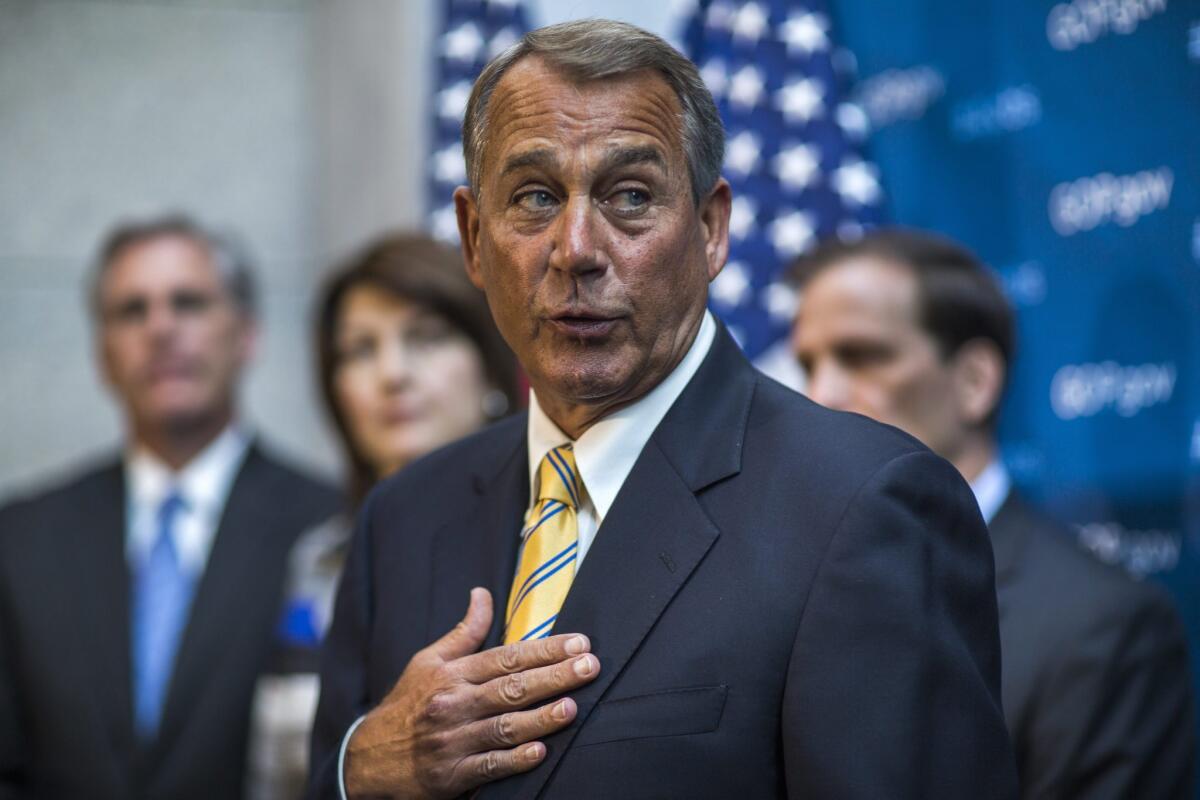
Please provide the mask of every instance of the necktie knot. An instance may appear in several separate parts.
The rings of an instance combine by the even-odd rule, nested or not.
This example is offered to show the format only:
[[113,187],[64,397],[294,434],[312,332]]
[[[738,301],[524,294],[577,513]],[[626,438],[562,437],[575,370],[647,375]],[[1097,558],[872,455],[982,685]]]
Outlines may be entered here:
[[567,505],[574,510],[578,510],[581,484],[574,458],[572,445],[566,444],[549,451],[542,461],[539,470],[539,486],[538,501],[554,500]]
[[158,517],[159,527],[161,528],[170,526],[177,514],[186,508],[186,503],[181,495],[178,491],[173,489],[164,498],[158,508]]

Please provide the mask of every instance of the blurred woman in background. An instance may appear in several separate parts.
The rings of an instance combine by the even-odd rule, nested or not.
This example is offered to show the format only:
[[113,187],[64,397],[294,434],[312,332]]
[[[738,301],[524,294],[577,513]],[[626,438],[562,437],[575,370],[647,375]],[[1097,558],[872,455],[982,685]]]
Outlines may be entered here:
[[319,298],[316,316],[316,341],[321,388],[325,406],[337,430],[349,470],[347,492],[352,510],[301,536],[292,552],[276,657],[259,682],[253,713],[247,796],[255,800],[299,797],[306,777],[308,738],[317,698],[319,646],[330,621],[336,587],[347,548],[354,512],[374,484],[421,456],[470,433],[517,408],[516,362],[496,329],[483,294],[468,281],[459,252],[420,234],[400,234],[381,239],[329,278]]

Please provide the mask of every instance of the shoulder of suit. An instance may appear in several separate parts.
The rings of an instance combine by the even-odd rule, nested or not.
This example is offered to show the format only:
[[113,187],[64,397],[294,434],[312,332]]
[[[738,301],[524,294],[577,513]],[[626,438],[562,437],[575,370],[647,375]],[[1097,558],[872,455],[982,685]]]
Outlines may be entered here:
[[59,534],[81,524],[81,520],[93,518],[98,510],[109,509],[125,500],[120,488],[122,484],[122,465],[119,455],[111,453],[88,461],[69,472],[0,503],[0,560],[10,558],[20,562],[16,554],[24,552],[31,546],[38,547],[58,540]]
[[122,464],[119,455],[111,454],[94,458],[34,487],[20,490],[10,497],[0,501],[0,521],[5,521],[15,516],[35,515],[73,506],[82,498],[94,495],[98,492],[107,492],[110,485],[121,478]]
[[858,414],[829,409],[765,376],[759,375],[751,415],[753,424],[748,425],[747,438],[755,437],[763,443],[820,465],[823,470],[868,474],[894,459],[911,454],[933,455],[925,445],[901,430]]
[[[1070,529],[1045,514],[1023,503],[1011,523],[1027,526],[1026,539],[1011,592],[1024,594],[1023,603],[1036,610],[1038,616],[1068,627],[1077,627],[1091,620],[1105,620],[1105,624],[1136,618],[1147,613],[1173,614],[1173,605],[1163,589],[1154,584],[1135,579],[1119,567],[1102,562],[1077,543]],[[1055,613],[1046,615],[1047,608],[1053,609]]]

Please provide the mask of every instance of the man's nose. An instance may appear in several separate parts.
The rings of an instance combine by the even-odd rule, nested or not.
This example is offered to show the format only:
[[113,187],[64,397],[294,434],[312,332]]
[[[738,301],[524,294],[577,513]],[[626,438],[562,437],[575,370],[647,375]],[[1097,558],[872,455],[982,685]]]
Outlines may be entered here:
[[809,398],[826,407],[838,410],[848,410],[850,402],[850,382],[845,372],[833,364],[822,362],[813,366],[807,374],[807,383],[805,391]]
[[167,338],[175,333],[179,320],[178,314],[170,303],[152,303],[147,306],[145,325],[147,331],[153,338]]
[[597,210],[588,196],[571,196],[555,223],[554,249],[551,254],[550,268],[579,275],[602,270],[606,264],[600,246],[601,238],[598,234],[598,226],[602,224]]

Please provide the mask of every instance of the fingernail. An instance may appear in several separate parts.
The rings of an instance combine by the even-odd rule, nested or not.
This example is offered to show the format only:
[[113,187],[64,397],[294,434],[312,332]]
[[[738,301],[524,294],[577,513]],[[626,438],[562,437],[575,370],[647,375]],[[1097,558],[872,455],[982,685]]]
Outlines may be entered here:
[[568,716],[567,701],[564,699],[557,702],[551,712],[553,718],[560,721],[566,720]]
[[575,636],[567,640],[564,646],[565,650],[568,655],[577,655],[585,651],[587,643],[583,636]]
[[540,760],[542,756],[542,744],[535,742],[530,744],[525,748],[524,753],[525,759],[529,762],[536,762]]
[[593,660],[589,655],[585,655],[576,660],[573,667],[575,673],[581,677],[585,677],[591,674],[594,670]]

